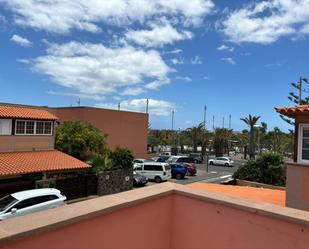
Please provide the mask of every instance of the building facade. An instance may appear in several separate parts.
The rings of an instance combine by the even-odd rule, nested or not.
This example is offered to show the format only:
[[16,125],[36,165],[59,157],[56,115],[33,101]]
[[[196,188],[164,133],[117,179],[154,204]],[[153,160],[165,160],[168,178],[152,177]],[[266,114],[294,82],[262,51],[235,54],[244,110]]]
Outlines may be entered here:
[[142,113],[123,111],[105,109],[101,108],[87,107],[58,107],[56,108],[50,108],[51,112],[55,114],[59,119],[60,124],[66,121],[75,121],[88,122],[90,123],[107,135],[107,146],[113,149],[118,146],[125,147],[131,150],[136,158],[147,158],[147,144],[148,122],[148,114]]

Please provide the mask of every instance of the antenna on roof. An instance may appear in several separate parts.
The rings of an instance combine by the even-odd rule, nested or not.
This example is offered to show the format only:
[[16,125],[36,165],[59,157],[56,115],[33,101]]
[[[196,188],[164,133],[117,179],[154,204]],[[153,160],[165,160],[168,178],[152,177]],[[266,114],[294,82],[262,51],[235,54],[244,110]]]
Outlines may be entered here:
[[120,109],[120,101],[118,104],[118,112]]
[[149,103],[149,99],[147,99],[146,102],[146,113],[148,113]]
[[78,106],[80,106],[81,100],[80,102],[80,98],[78,98],[77,103]]

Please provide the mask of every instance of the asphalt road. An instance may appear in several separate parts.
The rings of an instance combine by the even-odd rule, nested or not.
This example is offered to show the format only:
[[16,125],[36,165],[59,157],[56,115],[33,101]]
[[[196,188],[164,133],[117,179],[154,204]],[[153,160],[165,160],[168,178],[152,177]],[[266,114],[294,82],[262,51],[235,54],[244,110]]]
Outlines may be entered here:
[[197,169],[197,173],[196,176],[187,176],[183,179],[179,180],[174,179],[170,179],[169,181],[181,184],[188,184],[196,182],[200,182],[219,183],[226,181],[231,178],[233,173],[245,162],[244,160],[234,159],[234,163],[233,167],[228,167],[216,165],[209,165],[208,168],[208,173],[206,164],[196,164]]

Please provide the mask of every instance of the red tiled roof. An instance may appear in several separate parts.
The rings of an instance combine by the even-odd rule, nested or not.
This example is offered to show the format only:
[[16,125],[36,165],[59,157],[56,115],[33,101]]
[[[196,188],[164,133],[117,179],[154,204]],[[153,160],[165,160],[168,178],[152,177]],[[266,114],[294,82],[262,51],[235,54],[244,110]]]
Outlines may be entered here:
[[33,119],[52,120],[57,120],[58,118],[54,115],[48,111],[43,109],[38,109],[23,107],[14,106],[10,106],[0,105],[0,118],[18,118]]
[[294,118],[297,116],[302,115],[309,115],[309,105],[297,105],[297,106],[277,108],[275,108],[276,111],[281,114],[289,117]]
[[89,168],[89,165],[73,157],[62,152],[55,150],[50,151],[18,152],[10,152],[0,153],[0,176],[4,176],[21,174],[41,172],[55,171],[66,170],[75,170]]

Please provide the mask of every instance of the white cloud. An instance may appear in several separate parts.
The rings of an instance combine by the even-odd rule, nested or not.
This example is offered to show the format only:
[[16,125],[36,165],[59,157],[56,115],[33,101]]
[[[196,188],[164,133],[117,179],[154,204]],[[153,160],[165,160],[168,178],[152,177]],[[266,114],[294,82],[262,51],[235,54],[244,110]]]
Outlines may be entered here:
[[221,58],[221,60],[225,62],[230,64],[235,65],[236,63],[233,58],[229,57],[225,58]]
[[192,80],[190,77],[186,76],[176,76],[175,78],[176,80],[180,80],[184,81],[191,82]]
[[211,0],[172,0],[168,1],[164,0],[136,0],[132,1],[124,0],[110,0],[106,1],[98,0],[76,0],[72,1],[66,0],[61,1],[57,0],[46,0],[42,1],[32,0],[0,0],[13,14],[14,22],[21,26],[29,27],[54,33],[67,33],[74,29],[92,32],[97,32],[101,31],[99,24],[102,23],[121,26],[136,23],[144,24],[151,19],[167,16],[176,20],[184,26],[195,25],[201,25],[205,15],[209,14],[215,6]]
[[184,60],[181,58],[177,59],[179,58],[172,58],[171,61],[171,63],[175,65],[184,64]]
[[145,51],[129,46],[109,48],[101,44],[87,43],[70,42],[63,44],[50,44],[47,50],[47,54],[33,59],[33,70],[50,77],[52,81],[62,86],[75,90],[83,94],[96,94],[100,96],[115,93],[120,93],[125,89],[134,87],[139,88],[156,89],[162,85],[169,83],[168,74],[171,70],[165,63],[158,52],[153,50]]
[[140,87],[127,87],[129,88],[125,88],[121,94],[122,95],[130,95],[132,96],[139,95],[145,92],[145,89],[144,89]]
[[24,47],[28,47],[32,46],[32,42],[31,42],[27,39],[18,35],[14,34],[11,38],[10,40],[15,43],[19,45]]
[[26,59],[16,59],[16,61],[23,64],[28,64],[26,65],[30,64],[30,60]]
[[99,101],[104,99],[104,97],[99,95],[93,94],[86,94],[76,93],[60,92],[55,91],[51,90],[47,92],[47,93],[51,95],[66,96],[74,97],[82,99],[90,99]]
[[[176,106],[174,103],[162,100],[150,99],[147,100],[149,100],[148,104],[148,108],[149,114],[159,116],[166,116],[170,115],[172,110],[176,108]],[[120,102],[120,109],[123,110],[139,112],[145,112],[147,99],[133,99],[131,100],[125,100]],[[118,109],[118,104],[99,103],[95,106],[100,107],[112,109]]]
[[210,80],[210,77],[208,76],[204,76],[203,79],[206,80]]
[[201,60],[200,56],[195,56],[195,57],[191,59],[191,64],[202,64],[202,60]]
[[172,44],[173,42],[188,39],[192,39],[194,34],[189,31],[185,30],[181,31],[178,31],[168,23],[167,23],[163,25],[152,25],[152,29],[150,30],[132,30],[128,31],[125,35],[127,41],[132,41],[137,44],[147,47],[161,47],[164,45],[168,44]]
[[226,51],[233,52],[234,51],[234,47],[230,47],[223,44],[224,45],[222,45],[218,47],[217,46],[217,50],[222,51]]
[[173,50],[164,52],[163,54],[178,54],[182,52],[184,50],[180,49],[175,49]]
[[296,36],[308,34],[306,27],[309,21],[309,0],[270,0],[268,1],[260,1],[254,4],[249,5],[243,8],[233,11],[222,24],[222,31],[227,35],[230,40],[237,43],[248,42],[265,44],[269,44],[277,41],[280,37],[296,35]]

